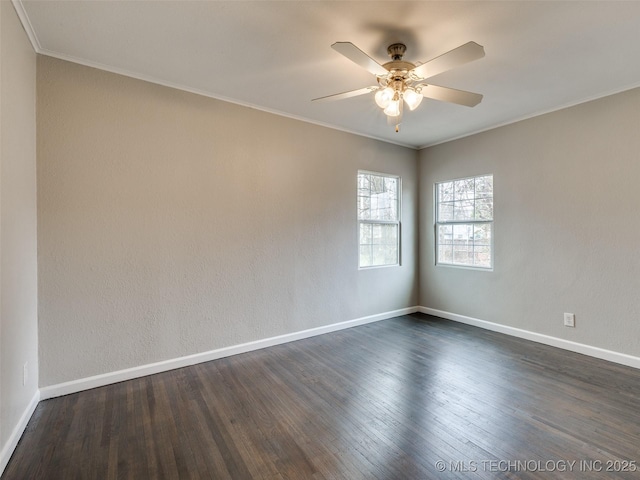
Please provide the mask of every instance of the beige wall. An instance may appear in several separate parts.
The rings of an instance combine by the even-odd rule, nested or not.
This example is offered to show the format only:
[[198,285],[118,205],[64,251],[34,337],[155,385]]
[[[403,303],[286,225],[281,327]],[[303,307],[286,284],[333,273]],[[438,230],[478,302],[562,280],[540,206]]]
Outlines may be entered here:
[[[38,57],[38,211],[40,358],[40,387],[412,306],[417,304],[416,212],[417,190],[417,160],[415,151],[46,57]],[[403,266],[362,271],[357,269],[356,174],[359,168],[400,175],[403,181]]]
[[[18,439],[14,433],[21,434],[20,423],[38,392],[36,213],[35,134],[35,92],[36,56],[10,2],[2,1],[0,6],[0,376],[0,472],[2,471],[14,444]],[[28,362],[28,382],[23,386],[23,365]]]
[[[640,254],[640,223],[638,219],[638,193],[640,185],[640,88],[420,151],[420,305],[535,332],[640,357]],[[493,172],[495,199],[495,271],[489,272],[434,266],[433,182]],[[576,313],[576,329],[567,328],[562,325],[563,312]]]

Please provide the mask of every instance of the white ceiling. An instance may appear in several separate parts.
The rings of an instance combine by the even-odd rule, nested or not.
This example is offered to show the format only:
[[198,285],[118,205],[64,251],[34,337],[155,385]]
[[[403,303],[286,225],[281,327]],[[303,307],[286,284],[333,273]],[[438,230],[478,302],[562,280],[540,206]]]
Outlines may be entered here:
[[[37,52],[123,74],[394,143],[418,148],[439,143],[634,87],[640,86],[640,1],[552,1],[440,2],[372,1],[47,1],[13,0]],[[312,103],[310,99],[376,84],[375,77],[329,48],[336,41],[351,41],[381,63],[388,61],[386,46],[397,41],[407,44],[406,61],[424,62],[471,40],[485,46],[486,57],[429,79],[435,84],[481,93],[485,99],[473,108],[426,99],[415,112],[406,112],[400,132],[396,134],[369,94],[335,102]]]

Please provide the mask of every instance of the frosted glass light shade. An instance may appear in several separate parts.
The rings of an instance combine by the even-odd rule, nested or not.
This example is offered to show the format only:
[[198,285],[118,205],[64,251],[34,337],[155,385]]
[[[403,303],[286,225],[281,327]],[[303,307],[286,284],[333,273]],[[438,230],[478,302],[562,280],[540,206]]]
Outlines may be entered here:
[[394,117],[399,116],[400,114],[400,100],[392,100],[384,110],[384,112],[387,116]]
[[403,97],[409,108],[412,111],[419,106],[423,98],[423,96],[411,88],[409,88],[403,93]]
[[394,95],[394,91],[390,86],[385,88],[377,91],[375,95],[375,101],[377,105],[381,108],[387,108],[389,104],[392,100]]

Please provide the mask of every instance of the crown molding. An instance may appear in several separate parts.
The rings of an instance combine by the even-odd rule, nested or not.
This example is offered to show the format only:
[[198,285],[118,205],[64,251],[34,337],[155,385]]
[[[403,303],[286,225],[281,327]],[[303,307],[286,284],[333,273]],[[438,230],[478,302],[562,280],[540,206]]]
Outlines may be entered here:
[[11,0],[15,10],[30,41],[35,52],[37,53],[41,53],[42,49],[39,41],[24,7],[21,0]]

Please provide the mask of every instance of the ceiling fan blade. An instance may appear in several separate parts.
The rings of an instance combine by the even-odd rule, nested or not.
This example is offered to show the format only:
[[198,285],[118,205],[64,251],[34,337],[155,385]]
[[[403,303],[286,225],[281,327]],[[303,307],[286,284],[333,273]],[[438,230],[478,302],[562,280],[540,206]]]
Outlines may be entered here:
[[313,99],[312,101],[317,101],[321,102],[339,100],[361,95],[377,90],[380,87],[373,86],[368,87],[327,96]]
[[483,57],[485,56],[484,47],[472,41],[441,55],[411,70],[419,77],[425,79]]
[[473,107],[482,101],[483,95],[475,93],[444,87],[433,85],[423,85],[421,89],[421,93],[424,97],[471,107]]
[[362,67],[374,75],[385,75],[389,72],[385,68],[353,44],[350,42],[337,42],[330,46],[336,51],[355,63]]

